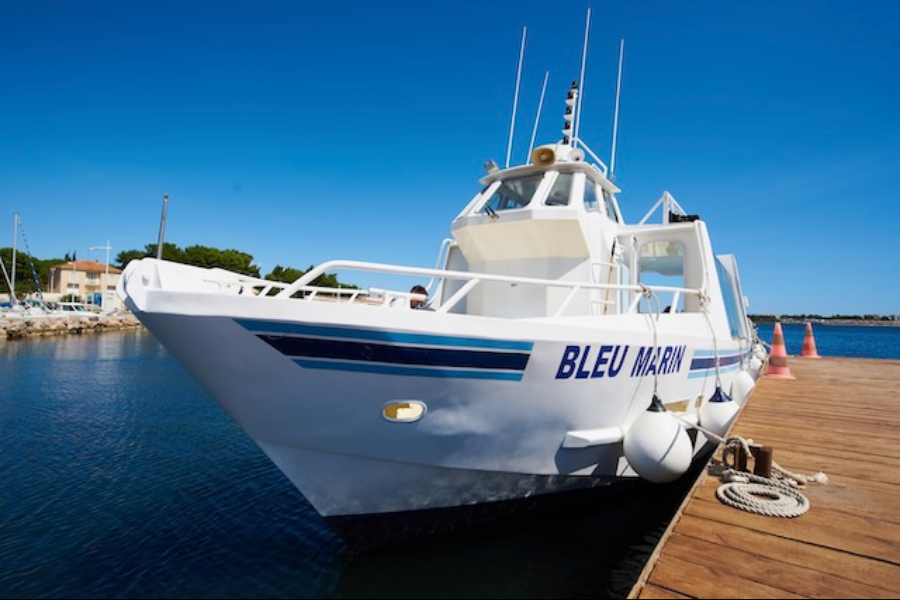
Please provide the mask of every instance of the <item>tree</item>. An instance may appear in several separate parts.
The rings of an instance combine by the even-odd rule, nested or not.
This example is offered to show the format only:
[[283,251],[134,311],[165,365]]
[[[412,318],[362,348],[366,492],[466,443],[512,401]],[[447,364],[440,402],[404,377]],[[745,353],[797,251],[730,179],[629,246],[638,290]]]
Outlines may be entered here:
[[[35,258],[21,250],[17,250],[15,265],[15,290],[18,297],[38,290],[38,282],[42,291],[47,291],[49,286],[50,270],[53,266],[62,263],[64,259],[55,259],[43,260]],[[8,270],[8,274],[12,277],[12,247],[0,248],[0,256]],[[0,281],[0,288],[6,288],[6,281]],[[37,283],[35,279],[35,273],[37,277]]]
[[[163,250],[163,259],[171,261],[206,268],[220,268],[255,277],[260,277],[259,266],[252,264],[253,259],[252,255],[233,249],[223,250],[198,245],[190,246],[182,250],[176,244],[164,243]],[[122,269],[132,260],[148,257],[156,257],[158,244],[147,244],[143,250],[128,250],[120,252],[116,258],[117,266]]]
[[304,271],[290,267],[286,268],[278,264],[272,271],[272,272],[265,276],[266,279],[280,282],[291,283],[296,280],[304,274]]
[[[284,267],[277,265],[265,278],[271,280],[282,282],[291,283],[307,273],[315,267],[312,265],[305,271],[289,267]],[[335,274],[324,274],[319,276],[310,283],[310,285],[321,287],[353,289],[359,289],[354,285],[341,283]]]
[[[156,257],[158,244],[147,244],[143,250],[139,250],[133,249],[120,252],[116,257],[116,266],[121,269],[124,269],[130,261],[149,257]],[[184,263],[184,253],[178,246],[170,243],[164,243],[163,248],[163,257],[168,260]]]
[[221,268],[255,277],[260,277],[259,266],[252,264],[253,259],[252,255],[232,249],[220,250],[199,245],[186,248],[184,252],[184,262],[191,265],[209,268]]
[[123,270],[127,264],[133,260],[138,260],[148,256],[144,251],[136,250],[120,251],[116,256],[114,266],[115,266]]
[[[254,277],[260,277],[260,268],[253,264],[253,255],[234,249],[223,250],[199,245],[189,246],[182,250],[176,244],[165,243],[163,249],[163,259],[205,268],[220,268]],[[117,267],[124,269],[130,261],[148,257],[156,257],[158,244],[147,244],[143,250],[132,249],[119,252],[115,260]],[[264,278],[270,280],[291,283],[311,270],[312,265],[305,271],[294,268],[278,265]],[[350,285],[340,282],[335,274],[322,274],[310,284],[321,287],[359,289],[354,285]]]

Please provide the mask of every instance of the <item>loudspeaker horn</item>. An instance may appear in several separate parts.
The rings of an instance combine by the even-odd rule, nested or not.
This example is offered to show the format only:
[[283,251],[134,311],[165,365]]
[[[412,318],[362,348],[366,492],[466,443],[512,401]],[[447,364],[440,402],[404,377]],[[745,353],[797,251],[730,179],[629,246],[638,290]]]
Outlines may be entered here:
[[556,160],[556,155],[555,148],[549,145],[547,146],[540,146],[533,151],[531,156],[532,164],[539,166],[548,166],[553,164]]

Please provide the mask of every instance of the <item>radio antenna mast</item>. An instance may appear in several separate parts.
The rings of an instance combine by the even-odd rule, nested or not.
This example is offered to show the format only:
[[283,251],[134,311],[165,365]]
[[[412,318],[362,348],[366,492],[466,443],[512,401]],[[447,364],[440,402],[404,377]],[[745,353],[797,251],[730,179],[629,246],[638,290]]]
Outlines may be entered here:
[[623,65],[624,49],[625,41],[623,37],[620,41],[620,47],[618,67],[618,73],[616,89],[614,116],[614,124],[612,138],[610,168],[610,180],[614,181],[614,173],[616,157],[617,130],[618,124],[620,95]]
[[527,27],[523,26],[522,38],[517,72],[517,76],[511,122],[510,128],[505,168],[509,168],[512,148],[513,136],[517,110],[518,97],[519,93],[523,60],[526,40]]
[[574,133],[572,143],[572,148],[577,148],[578,137],[581,118],[581,110],[584,93],[584,82],[586,61],[591,14],[591,10],[589,6],[587,13],[585,28],[580,79],[578,89],[579,91],[577,111],[576,109]]
[[528,156],[526,162],[530,159],[533,148],[540,119],[547,85],[549,77],[549,71],[546,71],[541,93],[538,107],[528,152]]

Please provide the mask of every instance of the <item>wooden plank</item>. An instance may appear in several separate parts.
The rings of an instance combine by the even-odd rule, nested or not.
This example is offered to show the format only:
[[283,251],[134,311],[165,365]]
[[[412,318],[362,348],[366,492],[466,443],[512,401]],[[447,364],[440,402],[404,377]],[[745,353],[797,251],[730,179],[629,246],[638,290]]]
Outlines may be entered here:
[[654,585],[648,584],[642,588],[639,598],[651,600],[684,599],[688,599],[690,597],[671,590]]
[[808,566],[789,563],[758,553],[751,552],[744,548],[713,543],[700,539],[681,535],[676,532],[669,540],[667,547],[678,556],[690,556],[693,563],[715,564],[718,578],[733,576],[779,589],[788,594],[795,594],[802,597],[817,597],[828,596],[842,598],[894,598],[895,594],[890,590],[840,577]]
[[887,456],[893,459],[900,459],[900,449],[897,445],[897,437],[867,435],[862,431],[855,435],[839,435],[826,428],[812,430],[796,427],[761,425],[747,425],[741,424],[733,430],[733,434],[766,445],[775,445],[806,446],[824,453],[840,444],[841,449],[857,453],[864,459],[869,456],[876,460],[880,457]]
[[795,414],[809,415],[813,414],[824,419],[847,419],[856,422],[876,424],[884,423],[893,425],[900,421],[900,414],[887,409],[891,402],[892,394],[882,398],[869,396],[863,401],[854,401],[853,403],[837,404],[832,400],[824,404],[820,398],[831,395],[824,391],[818,391],[814,400],[807,400],[790,397],[784,397],[778,404],[763,412],[756,409],[749,405],[748,414],[752,414],[756,419],[768,415],[787,416]]
[[733,573],[723,572],[720,565],[715,562],[702,562],[691,556],[689,561],[678,557],[676,553],[665,552],[658,561],[649,581],[651,584],[674,590],[694,598],[755,598],[759,599],[802,598],[801,596],[767,584],[742,577]]
[[[859,436],[890,439],[895,436],[897,427],[900,423],[882,419],[876,422],[877,417],[873,416],[871,421],[851,420],[850,416],[837,418],[811,414],[805,417],[802,413],[795,412],[783,416],[771,413],[761,414],[748,411],[746,416],[741,421],[741,426],[748,428],[763,428],[776,430],[785,429],[796,432],[801,436],[816,433],[825,433],[829,438],[829,446],[844,445],[836,443],[835,437],[846,436],[855,441]],[[811,429],[806,427],[813,419],[816,427]],[[797,423],[798,417],[802,417],[806,423],[802,424]],[[823,427],[829,428],[822,432]],[[810,438],[815,440],[818,436]]]
[[841,477],[862,483],[885,484],[900,486],[900,482],[895,477],[900,468],[900,460],[891,462],[860,461],[858,455],[835,452],[816,455],[783,445],[773,446],[773,459],[784,468],[794,472],[809,474],[819,471],[826,473],[830,478]]
[[[829,485],[809,485],[801,490],[810,500],[811,510],[800,518],[786,519],[758,515],[726,506],[714,496],[720,479],[706,474],[699,479],[664,537],[664,541],[629,597],[853,597],[884,598],[900,596],[900,411],[895,410],[895,395],[900,382],[900,360],[825,358],[821,360],[790,360],[796,381],[761,379],[731,432],[774,448],[774,460],[785,468],[805,476],[821,470],[830,476]],[[713,460],[722,458],[720,447]]]
[[[689,538],[695,538],[715,544],[732,548],[740,548],[747,552],[804,568],[809,568],[856,582],[862,582],[893,594],[899,567],[884,562],[820,546],[805,544],[797,544],[790,540],[740,527],[721,527],[720,523],[701,519],[681,519],[673,533]],[[848,594],[853,596],[873,594]]]
[[[811,484],[798,489],[810,500],[811,511],[826,502],[836,512],[900,525],[900,485],[849,479],[839,476],[832,476],[826,485]],[[698,500],[703,499],[718,502],[716,491],[722,483],[717,477],[707,477],[698,493]]]
[[[787,461],[791,472],[801,475],[811,475],[819,471],[825,472],[828,477],[827,485],[811,484],[798,489],[812,501],[816,496],[821,500],[833,501],[836,510],[845,510],[853,514],[881,519],[888,522],[900,523],[900,482],[896,478],[896,470],[888,470],[881,465],[875,466],[857,461],[839,460],[837,464],[840,468],[834,469],[836,459],[793,452],[782,452],[780,447],[775,447],[773,453],[774,461],[782,465]],[[703,482],[708,489],[703,489],[703,494],[708,497],[713,497],[716,489],[723,482],[717,477],[710,477],[708,482]],[[720,456],[715,456],[711,464],[721,465]]]
[[714,499],[706,500],[699,496],[684,511],[685,516],[691,515],[720,522],[725,525],[735,525],[806,543],[822,545],[840,550],[883,560],[900,566],[900,526],[846,513],[839,512],[822,503],[816,504],[816,510],[812,510],[801,517],[794,519],[777,518],[754,514],[727,506]]

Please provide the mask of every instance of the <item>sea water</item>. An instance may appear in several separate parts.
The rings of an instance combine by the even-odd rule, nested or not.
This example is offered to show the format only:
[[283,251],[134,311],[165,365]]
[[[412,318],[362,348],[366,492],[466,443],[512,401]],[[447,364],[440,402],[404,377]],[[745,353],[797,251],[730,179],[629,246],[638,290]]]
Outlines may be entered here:
[[[0,597],[55,598],[381,598],[587,598],[622,597],[629,592],[691,482],[663,487],[626,504],[600,504],[575,512],[475,530],[453,538],[416,542],[388,550],[359,554],[351,552],[287,480],[151,335],[138,331],[0,342],[0,430],[3,436],[0,458]],[[819,353],[878,352],[895,358],[899,332],[866,327],[832,337],[830,328],[816,328]],[[793,328],[784,328],[790,353],[800,353],[791,348]]]
[[[881,358],[900,359],[900,326],[880,325],[835,325],[824,323],[812,323],[813,336],[818,354],[824,356],[867,358]],[[806,330],[806,324],[791,323],[782,325],[786,351],[789,356],[801,356]],[[759,337],[767,343],[772,344],[774,327],[773,323],[761,323],[758,327]]]

